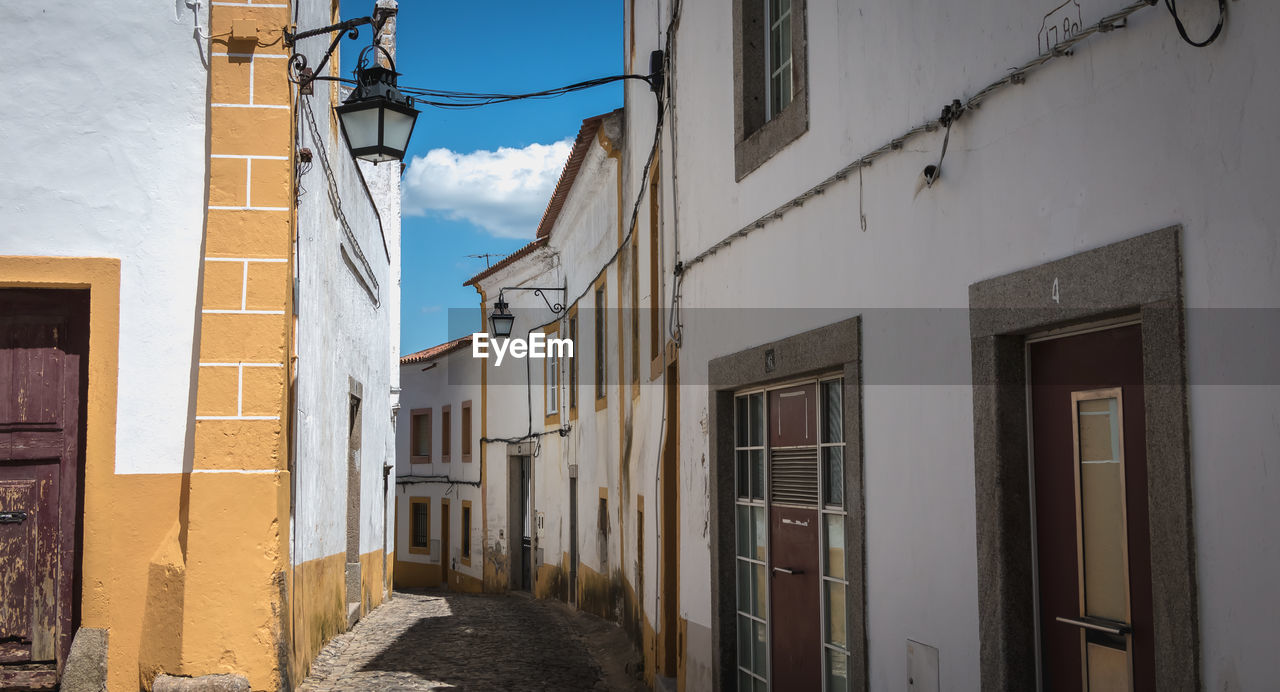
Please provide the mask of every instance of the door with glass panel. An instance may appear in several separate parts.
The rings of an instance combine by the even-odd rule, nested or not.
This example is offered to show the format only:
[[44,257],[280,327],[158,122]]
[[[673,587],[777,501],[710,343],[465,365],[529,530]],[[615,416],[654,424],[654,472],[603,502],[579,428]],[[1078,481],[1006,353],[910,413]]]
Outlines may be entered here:
[[845,508],[844,503],[842,378],[813,379],[739,394],[736,399],[735,436],[737,470],[736,542],[738,690],[846,690],[848,657],[844,539]]
[[1040,655],[1043,690],[1129,691],[1153,689],[1154,663],[1141,334],[1139,325],[1131,325],[1029,343],[1033,443]]

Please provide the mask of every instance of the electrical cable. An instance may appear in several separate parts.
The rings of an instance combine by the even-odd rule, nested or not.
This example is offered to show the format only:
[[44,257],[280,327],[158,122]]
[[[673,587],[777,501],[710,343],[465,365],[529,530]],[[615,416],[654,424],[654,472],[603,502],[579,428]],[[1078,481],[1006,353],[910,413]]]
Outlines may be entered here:
[[[655,523],[655,536],[658,546],[662,546],[662,502],[668,500],[660,490],[661,482],[662,461],[666,446],[665,438],[667,434],[667,367],[662,367],[662,386],[661,416],[658,438],[657,458],[654,465],[654,493],[658,501],[658,518]],[[681,0],[673,0],[671,17],[668,23],[664,58],[668,61],[664,72],[669,77],[666,81],[667,97],[665,104],[674,103],[674,60],[675,36],[681,14]],[[678,312],[678,299],[681,277],[678,240],[673,238],[673,263],[672,306],[668,314],[668,332],[672,332],[672,323]],[[645,169],[647,173],[661,141],[663,102],[659,93],[659,112],[654,145]],[[676,160],[675,143],[675,110],[672,114],[672,141],[673,151],[672,172],[674,197]],[[655,614],[661,621],[662,588],[654,588]],[[656,563],[659,584],[663,576],[662,552],[659,548]],[[679,346],[679,335],[675,334],[671,337]],[[642,178],[641,185],[641,197],[646,186]],[[675,219],[679,216],[678,209],[673,209]],[[632,227],[634,232],[635,217],[633,212]],[[639,597],[642,603],[645,595],[640,593]],[[641,526],[637,530],[643,533],[645,527]],[[636,210],[640,202],[638,198]]]
[[1217,24],[1209,37],[1202,42],[1198,42],[1190,38],[1177,10],[1176,0],[1165,0],[1165,4],[1174,19],[1176,28],[1182,39],[1190,45],[1200,48],[1206,47],[1216,41],[1224,27],[1227,13],[1227,0],[1218,0],[1219,10],[1219,15]]
[[469,109],[489,105],[529,99],[548,99],[625,80],[639,80],[651,84],[651,77],[642,75],[625,74],[592,79],[563,86],[534,92],[515,94],[463,92],[414,87],[399,87],[401,92],[415,97],[415,103],[445,109]]
[[668,334],[677,349],[682,346],[682,330],[680,292],[682,281],[682,264],[680,259],[678,159],[678,110],[675,104],[677,90],[675,69],[677,50],[677,39],[681,13],[681,0],[674,0],[671,20],[667,36],[666,65],[663,72],[666,77],[667,101],[671,110],[671,137],[672,163],[670,167],[672,206],[672,242],[673,252],[672,289],[667,328]]
[[327,149],[324,145],[323,137],[319,131],[309,99],[301,99],[303,115],[309,127],[313,141],[318,151],[312,156],[319,158],[321,166],[325,173],[328,184],[330,202],[334,214],[356,260],[364,271],[365,275],[361,277],[362,283],[365,279],[371,284],[366,292],[376,309],[380,306],[380,285],[344,213],[335,175],[329,165]]
[[[928,132],[933,132],[943,126],[941,119],[932,119],[910,129],[849,163],[804,192],[776,207],[731,233],[677,267],[677,271],[686,272],[739,239],[781,218],[790,211],[797,208],[864,167],[870,166],[874,161],[891,152],[903,150],[906,142]],[[1070,55],[1073,47],[1097,33],[1107,33],[1124,26],[1129,16],[1141,10],[1155,5],[1158,0],[1138,0],[1122,9],[1103,17],[1096,23],[1057,44],[1052,50],[1008,71],[1006,75],[983,88],[961,104],[962,111],[976,110],[989,96],[1010,86],[1023,84],[1029,75],[1053,60]]]

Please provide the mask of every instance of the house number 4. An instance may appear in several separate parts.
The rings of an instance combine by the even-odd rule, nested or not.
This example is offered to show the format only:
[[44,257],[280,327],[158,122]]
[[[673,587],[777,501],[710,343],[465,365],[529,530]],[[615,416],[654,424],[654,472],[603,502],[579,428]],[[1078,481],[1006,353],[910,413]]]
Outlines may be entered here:
[[1060,299],[1059,280],[1056,276],[1052,284],[1051,293],[1051,297],[1052,301],[1056,304],[1060,304]]

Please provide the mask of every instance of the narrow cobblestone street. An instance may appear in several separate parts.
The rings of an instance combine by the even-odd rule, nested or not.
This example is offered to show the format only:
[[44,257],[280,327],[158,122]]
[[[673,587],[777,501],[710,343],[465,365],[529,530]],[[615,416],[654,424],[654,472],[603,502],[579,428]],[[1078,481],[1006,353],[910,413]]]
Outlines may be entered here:
[[349,690],[645,690],[645,686],[630,672],[640,659],[622,630],[612,623],[572,609],[559,602],[538,600],[522,595],[464,595],[442,591],[396,592],[392,599],[369,614],[350,631],[334,638],[318,655],[300,689],[307,692],[335,692]]

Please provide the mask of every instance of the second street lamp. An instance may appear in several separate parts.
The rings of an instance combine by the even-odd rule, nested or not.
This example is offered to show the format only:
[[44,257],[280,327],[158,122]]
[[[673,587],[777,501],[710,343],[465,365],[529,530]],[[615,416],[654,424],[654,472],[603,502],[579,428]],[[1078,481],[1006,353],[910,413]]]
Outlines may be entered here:
[[489,317],[494,338],[508,338],[511,333],[515,317],[508,310],[508,305],[500,294],[498,301],[494,305],[494,310]]
[[504,296],[506,291],[531,291],[536,295],[542,298],[551,312],[556,315],[562,314],[565,309],[564,303],[558,301],[554,303],[546,297],[547,292],[557,291],[563,294],[567,289],[563,287],[503,287],[500,292],[489,318],[492,329],[492,336],[500,338],[506,338],[510,336],[515,318],[510,312]]

